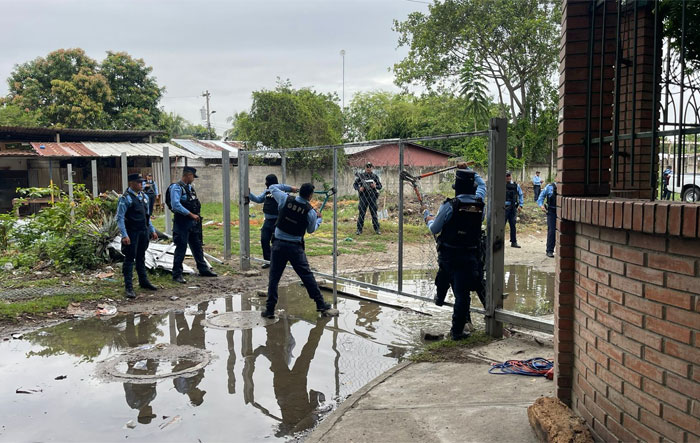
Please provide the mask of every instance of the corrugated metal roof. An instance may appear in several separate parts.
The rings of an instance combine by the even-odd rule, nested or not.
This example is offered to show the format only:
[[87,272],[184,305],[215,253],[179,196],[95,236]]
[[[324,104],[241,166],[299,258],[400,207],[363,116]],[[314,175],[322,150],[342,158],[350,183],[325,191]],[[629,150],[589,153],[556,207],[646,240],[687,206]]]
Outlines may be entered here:
[[34,157],[38,155],[33,151],[25,150],[24,150],[0,150],[0,157]]
[[232,158],[238,158],[238,149],[244,149],[244,145],[239,142],[235,142],[215,140],[196,140],[201,144],[211,149],[216,149],[220,151],[226,150],[229,151]]
[[62,140],[71,141],[96,140],[126,141],[127,140],[142,140],[151,135],[163,134],[165,132],[158,130],[110,130],[88,129],[66,128],[23,127],[23,126],[0,126],[0,139],[23,139],[28,141],[33,140],[53,140],[58,133]]
[[47,157],[98,157],[95,153],[86,147],[85,147],[83,143],[65,143],[43,142],[32,142],[31,145],[37,155]]
[[112,143],[90,142],[84,142],[83,145],[100,157],[120,157],[122,152],[126,152],[128,157],[162,157],[163,147],[168,145],[170,156],[176,157],[199,158],[198,156],[184,149],[168,143]]
[[349,147],[347,147],[343,148],[346,155],[349,156],[354,155],[370,150],[377,148],[383,145],[371,145],[371,146]]
[[[187,139],[172,139],[173,142],[200,158],[207,159],[221,159],[221,154],[224,150],[217,146],[209,146],[197,140]],[[229,148],[228,150],[232,152],[231,158],[237,158],[237,151],[233,151]]]

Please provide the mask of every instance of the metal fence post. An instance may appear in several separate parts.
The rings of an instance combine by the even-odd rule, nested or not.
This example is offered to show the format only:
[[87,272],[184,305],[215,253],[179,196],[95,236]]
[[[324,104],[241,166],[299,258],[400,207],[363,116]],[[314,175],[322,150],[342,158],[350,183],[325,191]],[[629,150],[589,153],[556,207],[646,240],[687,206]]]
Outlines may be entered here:
[[97,161],[98,160],[95,159],[91,160],[91,168],[92,184],[92,188],[93,198],[97,198],[99,194],[98,188],[97,167]]
[[73,171],[72,164],[68,162],[67,167],[67,173],[68,189],[69,199],[71,207],[70,215],[72,220],[74,216],[74,211],[73,204],[74,206],[73,183]]
[[287,158],[286,153],[283,152],[281,155],[281,183],[287,184]]
[[503,307],[504,269],[505,200],[505,178],[507,155],[507,120],[498,118],[490,120],[489,153],[488,191],[488,222],[487,233],[488,239],[486,278],[487,282],[486,295],[486,316],[485,321],[486,331],[491,337],[500,338],[503,334],[503,325],[495,319],[495,310]]
[[404,183],[403,179],[404,163],[404,144],[400,140],[399,145],[399,178],[398,201],[398,258],[397,256],[398,271],[397,275],[398,291],[402,293],[403,287],[403,251],[404,247],[403,228],[404,217],[403,198],[403,188]]
[[222,154],[222,180],[223,202],[223,219],[224,237],[223,241],[224,245],[224,259],[229,260],[231,256],[231,216],[230,212],[231,208],[230,187],[230,168],[229,151],[223,149]]
[[128,169],[127,156],[126,152],[122,152],[121,155],[121,164],[122,186],[122,192],[125,192],[128,186]]
[[[165,192],[169,192],[169,187],[171,183],[171,174],[169,152],[169,147],[167,146],[163,146],[162,169],[163,184],[165,185],[165,189],[161,193],[163,196],[163,204],[165,201]],[[164,207],[165,219],[165,230],[166,234],[170,235],[172,234],[171,227],[171,213],[168,207]]]
[[241,150],[239,154],[238,169],[239,167],[239,229],[240,259],[240,266],[241,270],[245,271],[250,269],[250,247],[249,238],[250,234],[249,217],[248,190],[249,185],[248,180],[248,156],[246,152]]
[[[337,245],[338,223],[338,214],[337,210],[338,196],[336,191],[333,196],[333,304],[337,309],[337,261],[338,249]],[[337,190],[338,185],[337,162],[337,149],[333,148],[333,187]]]

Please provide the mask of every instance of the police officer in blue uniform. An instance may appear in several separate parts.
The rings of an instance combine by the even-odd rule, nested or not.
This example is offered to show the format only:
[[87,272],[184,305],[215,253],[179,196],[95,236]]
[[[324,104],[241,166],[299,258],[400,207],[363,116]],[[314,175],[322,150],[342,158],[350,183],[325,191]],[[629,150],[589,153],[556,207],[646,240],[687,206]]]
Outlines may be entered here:
[[172,274],[173,280],[180,283],[187,283],[182,275],[183,263],[187,248],[189,246],[197,266],[200,276],[207,277],[217,277],[216,273],[211,270],[204,259],[202,242],[201,205],[192,183],[197,176],[195,167],[184,166],[181,181],[171,184],[168,190],[169,197],[166,202],[174,214],[173,241],[176,246]]
[[337,315],[337,311],[333,310],[331,305],[324,300],[314,276],[309,266],[304,249],[304,238],[305,232],[311,234],[321,225],[322,219],[312,207],[310,201],[313,196],[314,186],[310,183],[304,183],[299,189],[299,196],[290,196],[283,191],[282,185],[271,185],[271,192],[278,205],[279,212],[274,233],[274,239],[271,251],[269,279],[266,310],[261,313],[262,317],[274,318],[278,295],[278,285],[288,261],[302,281],[310,297],[316,304],[317,311],[327,315]]
[[555,182],[554,182],[546,186],[545,190],[541,193],[537,203],[547,215],[547,232],[546,255],[551,258],[553,258],[556,238],[555,236],[556,230],[556,209],[557,187]]
[[534,201],[537,202],[541,191],[542,179],[540,176],[540,171],[536,171],[536,175],[532,177],[534,196]]
[[[275,225],[277,220],[279,211],[277,202],[274,198],[270,189],[271,186],[278,184],[278,177],[274,174],[268,174],[265,179],[265,183],[266,189],[259,195],[255,195],[249,192],[249,199],[256,203],[263,203],[264,222],[261,231],[261,245],[263,252],[263,258],[268,261],[270,260],[271,250],[271,244],[274,234]],[[298,192],[295,187],[285,185],[281,185],[280,189],[285,192]],[[264,263],[261,268],[265,269],[270,267],[270,263]]]
[[153,210],[155,202],[159,194],[158,186],[154,180],[151,173],[146,174],[146,179],[143,186],[143,190],[149,198],[149,216],[153,216]]
[[[471,170],[458,169],[456,173],[455,190],[455,197],[444,202],[434,218],[427,209],[423,215],[432,234],[438,234],[438,260],[439,268],[436,283],[438,293],[436,304],[441,305],[447,291],[446,282],[452,287],[455,298],[450,335],[453,340],[466,339],[470,335],[464,332],[465,325],[471,324],[470,311],[470,291],[480,291],[483,266],[480,259],[481,233],[481,226],[484,214],[484,205],[483,201],[486,191],[485,183],[477,173]],[[443,300],[437,300],[441,296]]]
[[524,202],[523,193],[519,185],[512,181],[512,177],[509,170],[506,174],[506,190],[505,213],[505,218],[510,227],[510,237],[511,247],[516,248],[520,248],[517,242],[516,221],[517,214],[520,212]]
[[145,252],[149,245],[149,237],[156,240],[157,235],[150,219],[148,211],[149,200],[147,195],[142,190],[144,179],[140,174],[129,174],[128,179],[129,187],[119,199],[117,209],[117,224],[122,236],[122,252],[125,257],[123,265],[123,272],[126,297],[132,299],[136,297],[133,288],[133,268],[135,263],[140,287],[151,290],[158,290],[155,286],[151,284],[148,278],[145,265]]

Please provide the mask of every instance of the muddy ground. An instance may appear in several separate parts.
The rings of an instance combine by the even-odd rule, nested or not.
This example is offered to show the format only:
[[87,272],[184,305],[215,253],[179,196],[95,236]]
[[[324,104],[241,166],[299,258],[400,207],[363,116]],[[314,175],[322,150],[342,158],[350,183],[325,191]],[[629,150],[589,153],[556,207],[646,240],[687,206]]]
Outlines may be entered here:
[[[261,269],[258,263],[253,264],[253,272],[245,273],[239,270],[238,262],[236,258],[230,263],[217,267],[219,278],[187,277],[188,283],[177,287],[163,287],[157,291],[137,290],[138,296],[135,300],[125,300],[120,294],[100,300],[84,301],[80,303],[80,308],[87,312],[95,312],[100,304],[108,304],[116,306],[119,312],[164,313],[173,310],[183,309],[193,304],[217,298],[225,294],[238,293],[254,293],[267,287],[267,271]],[[546,257],[544,252],[547,233],[530,229],[528,233],[521,233],[518,240],[522,248],[517,249],[506,246],[505,265],[521,265],[532,266],[544,272],[554,272],[555,260]],[[338,271],[345,275],[376,270],[396,269],[398,244],[390,239],[385,252],[372,252],[365,255],[338,255]],[[6,339],[15,333],[24,332],[76,317],[64,309],[57,309],[44,315],[24,315],[14,320],[0,320],[0,337]],[[419,269],[436,266],[434,243],[404,245],[404,269]],[[327,256],[310,257],[311,268],[328,273],[332,273],[332,259]],[[293,271],[286,271],[281,284],[286,284],[298,280]]]

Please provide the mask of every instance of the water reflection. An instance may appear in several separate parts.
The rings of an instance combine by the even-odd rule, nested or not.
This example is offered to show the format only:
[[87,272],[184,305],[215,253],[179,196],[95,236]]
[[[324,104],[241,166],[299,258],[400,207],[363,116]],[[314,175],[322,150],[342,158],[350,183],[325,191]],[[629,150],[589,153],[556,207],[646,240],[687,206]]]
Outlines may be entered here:
[[[129,407],[138,411],[137,419],[139,423],[148,424],[156,417],[150,404],[155,399],[157,394],[155,382],[151,383],[123,383],[126,402]],[[153,320],[150,316],[141,314],[137,315],[128,315],[125,321],[126,326],[123,335],[129,347],[135,347],[150,343],[158,330]],[[157,374],[159,362],[153,359],[147,359],[139,362],[131,361],[127,362],[127,366],[126,373],[136,375],[153,375]]]
[[[504,293],[509,294],[504,301],[504,309],[530,315],[547,315],[553,313],[554,284],[554,274],[539,271],[529,266],[519,265],[505,266],[505,278]],[[435,287],[433,283],[436,270],[411,270],[403,272],[403,288],[405,292],[417,294],[424,297],[433,298],[435,294]],[[398,272],[390,271],[378,271],[351,277],[377,285],[397,289]],[[474,291],[472,299],[473,306],[482,307]],[[453,301],[451,289],[447,300]],[[362,318],[358,315],[358,322]],[[377,304],[368,303],[373,306]]]

